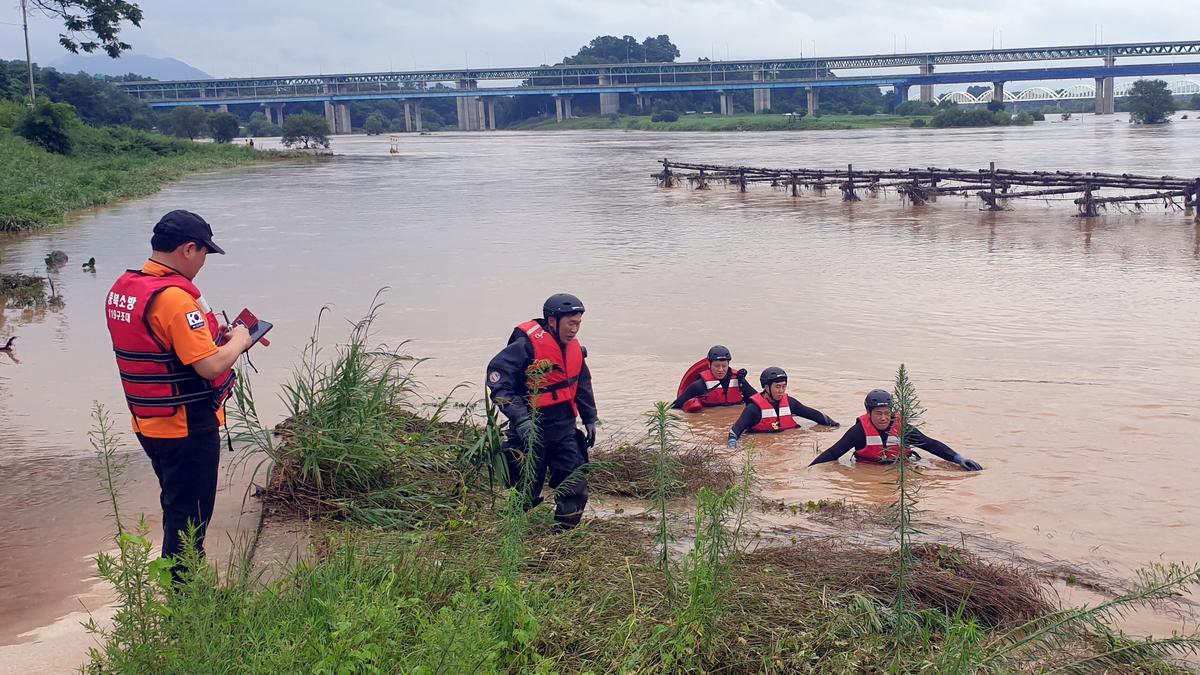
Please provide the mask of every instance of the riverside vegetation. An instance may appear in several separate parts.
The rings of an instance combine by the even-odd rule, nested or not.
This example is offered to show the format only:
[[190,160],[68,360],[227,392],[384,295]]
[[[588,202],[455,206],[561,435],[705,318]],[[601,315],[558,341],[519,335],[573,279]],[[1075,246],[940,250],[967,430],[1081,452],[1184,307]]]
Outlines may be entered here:
[[0,175],[0,231],[15,231],[60,222],[68,211],[153,193],[165,183],[192,171],[230,167],[255,161],[256,156],[253,150],[238,146],[194,143],[125,127],[91,127],[79,121],[70,105],[41,101],[32,111],[17,103],[0,101],[0,164],[6,168]]
[[[1197,567],[1156,565],[1144,571],[1134,591],[1091,608],[1055,610],[1041,584],[1026,571],[988,561],[958,548],[919,543],[919,474],[914,466],[898,464],[891,522],[897,545],[880,550],[827,539],[777,544],[754,531],[754,458],[749,451],[739,459],[681,446],[679,420],[664,402],[648,414],[645,436],[620,451],[597,452],[589,473],[593,491],[646,496],[644,514],[589,518],[576,530],[555,535],[547,507],[529,509],[521,491],[500,489],[502,424],[490,403],[452,415],[449,400],[423,402],[412,369],[420,362],[399,349],[368,343],[377,304],[343,344],[326,354],[315,336],[281,395],[291,417],[273,430],[260,422],[245,378],[238,389],[233,431],[269,469],[263,497],[273,512],[320,519],[315,557],[269,579],[245,555],[237,555],[221,575],[189,549],[185,582],[173,588],[167,567],[154,559],[144,522],[131,523],[114,508],[117,553],[98,556],[99,574],[116,588],[119,610],[111,626],[89,625],[99,638],[85,672],[307,672],[330,673],[389,672],[787,672],[832,673],[1183,672],[1176,659],[1200,649],[1200,636],[1132,639],[1111,626],[1130,608],[1175,600],[1200,581]],[[98,407],[92,438],[113,496],[119,444],[107,414]],[[920,424],[920,403],[902,366],[894,390],[905,425]]]

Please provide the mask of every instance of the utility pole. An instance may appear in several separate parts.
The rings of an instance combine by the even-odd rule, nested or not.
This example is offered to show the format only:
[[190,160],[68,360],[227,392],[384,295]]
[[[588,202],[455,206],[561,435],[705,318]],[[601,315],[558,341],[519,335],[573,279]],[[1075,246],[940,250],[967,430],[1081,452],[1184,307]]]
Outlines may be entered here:
[[20,4],[22,13],[22,20],[27,60],[27,69],[30,98],[29,106],[33,107],[36,100],[36,94],[30,48],[28,28],[26,0],[21,0]]

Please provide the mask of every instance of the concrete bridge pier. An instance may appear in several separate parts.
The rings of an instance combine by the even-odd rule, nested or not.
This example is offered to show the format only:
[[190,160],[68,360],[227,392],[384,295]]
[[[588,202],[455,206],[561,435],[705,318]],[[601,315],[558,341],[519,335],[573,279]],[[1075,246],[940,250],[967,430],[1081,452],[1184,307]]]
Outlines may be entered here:
[[[473,95],[456,96],[456,109],[459,129],[465,131],[476,131],[481,129],[482,105],[478,97]],[[476,80],[459,80],[456,87],[461,90],[471,90],[476,88]]]
[[899,107],[899,105],[907,101],[909,97],[910,86],[906,84],[897,84],[893,86],[894,101],[893,99],[893,110]]
[[[934,88],[932,84],[920,84],[920,90],[919,100],[924,103],[931,103],[934,101],[933,90]],[[920,66],[920,75],[929,75],[933,73],[934,67],[932,63],[927,63]]]
[[733,115],[734,113],[733,107],[732,94],[723,91],[719,91],[719,109],[720,115]]
[[[1113,76],[1112,77],[1097,78],[1096,83],[1097,101],[1096,114],[1115,114],[1115,85]],[[1104,59],[1104,66],[1111,69],[1115,64],[1115,58],[1107,55]]]
[[334,133],[345,134],[351,134],[352,130],[351,117],[348,104],[338,104],[336,107],[336,119],[338,123]]
[[336,133],[337,126],[336,107],[332,101],[324,101],[324,116],[328,127],[331,133]]
[[807,115],[811,117],[817,114],[819,102],[819,94],[817,89],[813,87],[806,88],[807,96]]
[[415,124],[416,130],[419,134],[423,129],[422,124],[421,105],[420,101],[416,101],[413,105],[415,117]]
[[636,94],[635,97],[636,106],[639,112],[644,111],[645,107],[645,96],[641,94]]
[[276,105],[267,104],[263,104],[264,112],[267,122],[273,124],[282,125],[284,120],[284,108],[286,104],[281,103]]
[[[756,114],[771,110],[771,89],[753,89],[753,99],[754,111]],[[756,81],[764,81],[768,78],[765,70],[758,70],[753,73],[753,79]]]
[[570,95],[554,94],[551,96],[555,99],[556,115],[556,121],[561,122],[565,119],[569,119],[572,117],[571,104],[571,99]]
[[[619,99],[620,97],[619,93],[599,93],[600,107],[600,115],[618,114],[620,105]],[[606,86],[611,84],[611,79],[609,75],[605,74],[600,74],[598,80],[599,86]]]
[[1002,105],[1005,101],[1004,96],[1005,82],[1001,81],[993,82],[992,101],[1000,102]]
[[487,113],[487,129],[492,131],[496,130],[496,102],[495,97],[491,97],[486,101]]
[[412,108],[411,103],[407,101],[400,101],[403,105],[404,115],[404,128],[405,132],[413,132]]

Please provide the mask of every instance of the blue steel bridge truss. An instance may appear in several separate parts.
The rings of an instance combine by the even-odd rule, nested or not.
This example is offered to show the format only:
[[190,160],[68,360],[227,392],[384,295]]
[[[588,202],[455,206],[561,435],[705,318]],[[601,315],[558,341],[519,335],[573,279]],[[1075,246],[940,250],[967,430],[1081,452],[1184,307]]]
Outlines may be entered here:
[[[119,83],[125,91],[157,107],[203,104],[365,100],[383,98],[435,98],[459,96],[504,96],[542,94],[638,93],[845,86],[864,84],[905,86],[931,84],[1197,73],[1198,65],[1163,62],[1116,66],[1039,68],[936,73],[936,65],[975,65],[1098,58],[1107,59],[1200,55],[1200,41],[1188,41],[856,56],[788,59],[577,65],[413,71],[174,81],[154,81]],[[830,71],[895,67],[919,67],[922,74],[834,77]],[[497,86],[478,87],[480,81],[497,81]],[[521,86],[506,84],[521,80]]]

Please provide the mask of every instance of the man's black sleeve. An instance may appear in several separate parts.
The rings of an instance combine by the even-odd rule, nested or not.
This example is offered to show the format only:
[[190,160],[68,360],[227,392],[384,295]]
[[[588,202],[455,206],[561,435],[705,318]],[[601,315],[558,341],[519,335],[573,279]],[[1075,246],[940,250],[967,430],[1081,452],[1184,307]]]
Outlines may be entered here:
[[848,428],[841,438],[835,443],[817,456],[810,464],[810,466],[818,464],[837,460],[848,451],[860,449],[866,446],[866,438],[861,425],[855,424]]
[[752,403],[745,406],[741,415],[731,428],[729,435],[729,439],[736,442],[739,437],[748,429],[754,426],[760,422],[762,416],[761,409],[756,405]]
[[806,406],[793,397],[789,396],[788,399],[790,408],[793,416],[799,416],[822,425],[837,427],[841,425],[820,411]]
[[515,426],[531,416],[527,398],[526,370],[532,362],[533,354],[532,344],[527,338],[521,337],[510,343],[489,362],[487,370],[487,385],[493,400],[501,411],[510,421],[510,425]]
[[953,462],[957,452],[942,442],[927,436],[917,428],[910,429],[906,437],[906,445],[921,448],[947,461]]
[[688,386],[686,390],[672,403],[672,408],[681,409],[686,402],[691,399],[701,397],[706,394],[708,389],[706,384],[703,380],[699,379]]
[[739,376],[739,385],[743,398],[747,400],[759,392],[744,378]]
[[[598,413],[593,391],[590,371],[585,361],[582,366],[579,378],[576,394],[576,403],[582,423],[589,424],[597,421]],[[586,348],[583,352],[586,359]]]

